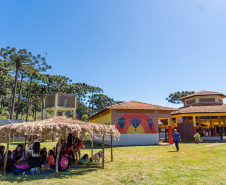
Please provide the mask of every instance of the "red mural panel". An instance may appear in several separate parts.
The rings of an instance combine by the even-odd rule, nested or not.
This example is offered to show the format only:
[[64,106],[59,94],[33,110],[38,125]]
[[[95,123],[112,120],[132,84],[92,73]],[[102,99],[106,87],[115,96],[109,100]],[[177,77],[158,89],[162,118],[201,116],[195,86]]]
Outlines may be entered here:
[[141,134],[152,133],[156,133],[156,130],[155,125],[152,118],[143,113],[126,113],[119,118],[117,122],[116,127],[122,135],[123,134]]

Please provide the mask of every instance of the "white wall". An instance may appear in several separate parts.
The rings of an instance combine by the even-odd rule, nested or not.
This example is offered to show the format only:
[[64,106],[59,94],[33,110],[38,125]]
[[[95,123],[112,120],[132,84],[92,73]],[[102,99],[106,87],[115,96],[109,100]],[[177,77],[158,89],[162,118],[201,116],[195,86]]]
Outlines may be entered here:
[[[119,141],[114,139],[113,140],[113,145],[116,146],[120,146],[137,145],[154,145],[159,144],[159,135],[158,133],[156,134],[121,134],[120,137]],[[110,145],[111,143],[111,138],[110,136],[105,138],[105,144]],[[102,137],[100,136],[97,137],[99,138],[95,138],[94,141],[101,143],[102,143]]]

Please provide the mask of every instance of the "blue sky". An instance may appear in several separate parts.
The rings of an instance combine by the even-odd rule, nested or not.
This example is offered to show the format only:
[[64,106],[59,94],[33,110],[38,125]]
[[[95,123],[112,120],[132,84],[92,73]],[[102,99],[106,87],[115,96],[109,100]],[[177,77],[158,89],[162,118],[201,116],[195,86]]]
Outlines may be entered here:
[[215,1],[209,0],[189,0],[185,1],[173,0],[75,0],[68,1],[48,0],[30,1],[26,0],[2,1],[0,14],[1,18],[0,29],[1,36],[0,41],[0,47],[13,46],[17,48],[25,48],[34,53],[44,55],[48,52],[47,61],[53,68],[48,73],[67,76],[75,82],[82,82],[103,88],[105,94],[115,99],[124,101],[135,100],[165,106],[178,107],[169,103],[164,99],[172,92],[185,90],[192,91],[208,90],[226,93],[226,74],[225,70],[226,66],[226,0]]

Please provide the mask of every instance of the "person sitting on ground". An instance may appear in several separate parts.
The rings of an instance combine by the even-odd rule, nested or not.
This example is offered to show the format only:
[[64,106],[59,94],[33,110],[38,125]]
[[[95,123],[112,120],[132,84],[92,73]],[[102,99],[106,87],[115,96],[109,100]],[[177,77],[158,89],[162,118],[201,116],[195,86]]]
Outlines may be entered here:
[[0,149],[0,161],[3,157],[4,159],[5,146],[1,146]]
[[38,174],[40,174],[41,163],[40,160],[40,143],[38,142],[34,142],[33,146],[31,145],[29,146],[27,150],[31,155],[31,159],[29,164],[31,169],[30,168],[30,172],[34,175],[37,173]]
[[75,158],[72,150],[70,150],[68,154],[68,168],[70,169],[75,167]]
[[46,160],[45,161],[44,151],[45,150],[41,149],[40,154],[40,160],[41,164],[44,164]]
[[51,167],[49,166],[54,165],[55,165],[54,156],[54,151],[53,150],[49,150],[48,155],[47,162],[47,166]]
[[4,150],[5,152],[5,146],[1,146],[0,149],[0,170],[4,165],[4,159],[5,155]]
[[22,161],[23,154],[22,150],[22,146],[20,143],[12,153],[11,158],[15,160],[17,164],[20,164]]
[[[63,152],[61,150],[60,152],[58,166],[58,170],[61,171],[67,168],[68,166],[68,159],[65,157]],[[55,170],[56,166],[57,165],[50,165],[51,168]]]
[[11,150],[8,150],[8,157],[6,167],[6,172],[14,172],[16,170],[16,166],[14,164],[16,163],[15,159],[12,158],[12,154]]
[[79,164],[84,164],[86,162],[90,162],[90,159],[88,158],[88,154],[86,154],[80,159]]
[[43,151],[44,149],[44,156],[46,160],[47,163],[47,150],[44,146]]

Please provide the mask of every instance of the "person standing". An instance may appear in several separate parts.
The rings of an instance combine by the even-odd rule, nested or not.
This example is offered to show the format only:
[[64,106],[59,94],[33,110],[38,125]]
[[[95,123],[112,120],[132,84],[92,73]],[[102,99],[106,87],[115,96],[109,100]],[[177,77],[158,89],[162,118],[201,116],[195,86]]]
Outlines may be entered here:
[[181,141],[181,139],[180,135],[177,131],[177,129],[174,129],[174,133],[173,136],[175,145],[177,149],[178,152],[179,150],[179,141]]

